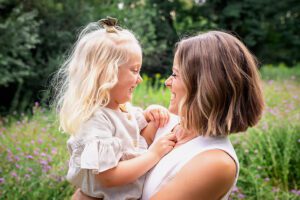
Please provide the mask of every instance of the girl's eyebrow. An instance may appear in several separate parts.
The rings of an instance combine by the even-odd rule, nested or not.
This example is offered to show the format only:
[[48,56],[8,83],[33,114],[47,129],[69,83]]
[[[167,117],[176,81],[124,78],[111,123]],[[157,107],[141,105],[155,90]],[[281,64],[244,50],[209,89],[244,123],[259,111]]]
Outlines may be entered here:
[[174,71],[178,72],[178,70],[176,66],[175,66],[171,69]]

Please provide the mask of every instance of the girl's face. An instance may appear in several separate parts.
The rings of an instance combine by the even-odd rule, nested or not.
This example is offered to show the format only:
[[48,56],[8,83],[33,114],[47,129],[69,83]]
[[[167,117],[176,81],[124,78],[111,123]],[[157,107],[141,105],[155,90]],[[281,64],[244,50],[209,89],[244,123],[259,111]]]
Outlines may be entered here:
[[130,47],[130,52],[131,50],[130,56],[127,62],[119,66],[118,75],[118,83],[111,89],[110,94],[110,101],[108,105],[108,107],[114,109],[118,109],[120,104],[123,104],[131,100],[134,90],[137,86],[142,80],[141,76],[140,75],[140,71],[142,63],[142,56],[140,48],[137,44],[131,44]]
[[165,81],[165,85],[170,89],[171,93],[171,97],[169,107],[169,111],[175,114],[178,114],[178,109],[179,103],[182,99],[185,94],[184,84],[180,76],[179,71],[178,65],[176,60],[176,54],[175,54],[172,71],[173,71],[172,75]]

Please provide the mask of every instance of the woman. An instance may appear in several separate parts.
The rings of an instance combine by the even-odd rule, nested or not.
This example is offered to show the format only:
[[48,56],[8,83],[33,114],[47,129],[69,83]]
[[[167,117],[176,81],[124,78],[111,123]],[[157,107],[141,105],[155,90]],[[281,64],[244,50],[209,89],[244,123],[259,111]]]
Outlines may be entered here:
[[[211,31],[190,38],[184,39],[178,43],[173,66],[173,74],[167,79],[165,84],[171,91],[170,111],[180,116],[182,122],[175,129],[177,140],[174,150],[165,156],[148,174],[144,187],[142,199],[162,200],[167,199],[177,200],[187,199],[191,200],[212,199],[227,199],[238,178],[239,164],[234,150],[227,136],[233,133],[246,131],[248,127],[254,126],[261,117],[264,103],[260,81],[256,63],[254,58],[243,44],[236,38],[224,32]],[[156,139],[162,134],[158,131]]]
[[164,134],[169,132],[173,129],[177,138],[177,142],[173,151],[166,155],[150,172],[147,176],[143,191],[143,200],[151,199],[156,200],[194,200],[227,199],[238,178],[239,164],[234,150],[227,136],[232,133],[243,132],[258,122],[261,116],[264,104],[260,80],[255,59],[246,48],[238,39],[227,33],[216,31],[212,31],[184,39],[178,43],[174,59],[173,74],[167,79],[165,84],[172,92],[169,109],[172,113],[177,114],[180,120],[173,116],[167,126],[157,132],[155,140]]

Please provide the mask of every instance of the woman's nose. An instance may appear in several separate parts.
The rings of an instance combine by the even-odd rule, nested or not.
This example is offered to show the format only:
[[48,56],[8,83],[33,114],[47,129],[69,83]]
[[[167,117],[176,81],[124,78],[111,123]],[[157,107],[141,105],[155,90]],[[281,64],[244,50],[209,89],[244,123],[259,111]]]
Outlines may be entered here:
[[142,82],[143,80],[140,74],[138,76],[137,82],[138,84]]

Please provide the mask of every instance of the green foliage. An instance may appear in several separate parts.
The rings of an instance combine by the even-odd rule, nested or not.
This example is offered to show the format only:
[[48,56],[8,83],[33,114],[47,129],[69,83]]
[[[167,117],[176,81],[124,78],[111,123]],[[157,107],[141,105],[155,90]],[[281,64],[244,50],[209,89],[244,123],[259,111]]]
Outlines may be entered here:
[[239,36],[242,40],[258,58],[262,65],[284,63],[289,66],[297,65],[299,61],[299,51],[300,40],[298,32],[299,28],[299,15],[300,5],[297,0],[277,1],[267,0],[263,1],[257,0],[245,0],[241,1],[231,0],[224,1],[216,0],[207,0],[204,4],[200,4],[193,0],[174,0],[170,1],[150,0],[111,0],[101,1],[95,0],[87,1],[79,0],[75,1],[71,0],[60,1],[56,0],[0,0],[0,92],[6,94],[5,98],[0,100],[0,113],[11,113],[16,110],[26,110],[33,101],[43,101],[47,105],[48,87],[50,77],[62,63],[71,46],[76,40],[78,30],[89,22],[108,16],[117,17],[121,25],[133,31],[137,36],[143,48],[143,65],[142,72],[153,78],[157,72],[164,76],[170,73],[172,64],[175,44],[180,38],[213,29],[225,29]]
[[23,84],[26,78],[34,76],[37,73],[31,69],[37,64],[31,51],[41,42],[38,32],[39,27],[40,23],[37,19],[37,11],[35,10],[30,11],[26,12],[21,4],[11,9],[4,10],[5,16],[5,21],[1,14],[0,29],[0,33],[1,37],[0,44],[0,86],[7,86],[12,83]]
[[[238,182],[231,195],[231,199],[270,200],[276,199],[293,200],[299,199],[300,185],[300,140],[300,100],[300,84],[294,79],[276,80],[273,75],[272,80],[265,81],[263,86],[266,103],[266,107],[262,119],[258,125],[244,133],[231,135],[230,138],[236,150],[240,163],[240,173]],[[0,155],[1,162],[0,167],[0,199],[69,199],[75,190],[64,178],[67,171],[68,153],[66,149],[66,142],[68,135],[59,132],[57,122],[53,113],[41,108],[37,103],[33,109],[33,115],[12,115],[0,120],[0,136],[1,140]],[[143,82],[135,90],[133,103],[144,108],[151,104],[156,103],[167,106],[170,98],[170,92],[163,86],[164,81],[158,73],[154,81],[147,76],[143,76]],[[281,74],[287,68],[272,68],[275,74]]]
[[269,65],[267,65],[263,66],[260,70],[262,77],[265,80],[276,80],[281,81],[289,79],[294,80],[298,82],[300,82],[300,64],[297,65],[292,68],[285,67],[287,66],[283,64],[281,64],[277,66]]
[[209,0],[202,7],[198,9],[198,13],[204,17],[210,22],[217,25],[217,28],[227,30],[239,36],[246,45],[250,48],[263,64],[267,64],[271,63],[276,64],[283,62],[289,65],[295,65],[300,59],[298,51],[299,51],[300,39],[297,29],[298,31],[300,27],[299,22],[299,16],[300,5],[298,1],[294,0],[280,1],[266,0],[262,1],[258,0],[245,0],[241,1],[231,0],[226,1],[214,0]]
[[65,146],[67,135],[59,132],[57,126],[54,115],[48,111],[43,109],[36,104],[33,109],[33,116],[29,117],[25,115],[21,116],[21,119],[17,121],[14,116],[9,117],[1,121],[0,130],[1,143],[0,148],[0,153],[2,161],[0,167],[1,180],[0,187],[0,199],[23,199],[27,200],[42,199],[62,199],[72,194],[73,190],[64,178],[68,164],[67,162],[68,156]]
[[1,102],[0,111],[8,111],[11,113],[16,110],[25,110],[33,101],[45,98],[45,91],[48,86],[47,82],[51,74],[60,66],[65,53],[75,40],[76,36],[76,29],[89,21],[90,15],[86,14],[82,16],[82,13],[89,13],[86,5],[81,1],[76,1],[66,0],[64,4],[58,1],[52,0],[47,0],[37,1],[33,0],[27,1],[13,0],[15,1],[4,1],[0,2],[1,19],[0,24],[0,91],[6,93],[6,97]]

